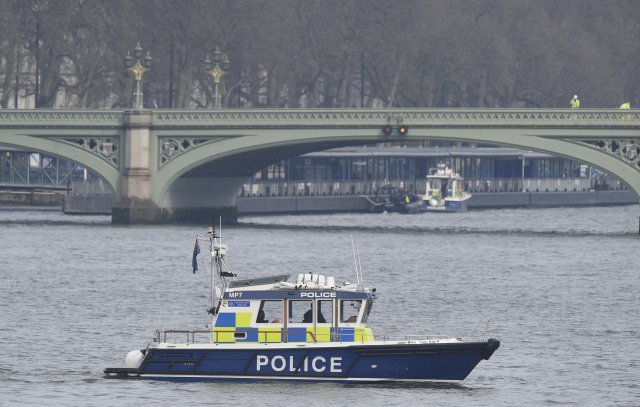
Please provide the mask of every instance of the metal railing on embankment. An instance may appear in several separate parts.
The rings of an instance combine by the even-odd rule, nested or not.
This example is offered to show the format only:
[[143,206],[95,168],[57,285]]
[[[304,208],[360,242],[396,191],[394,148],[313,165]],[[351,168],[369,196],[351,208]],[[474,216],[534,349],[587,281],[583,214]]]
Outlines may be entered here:
[[[406,190],[413,193],[422,194],[426,192],[426,182],[411,182],[400,180],[391,180],[373,181],[369,180],[347,181],[278,181],[257,181],[244,184],[238,196],[242,198],[259,197],[323,196],[340,196],[375,195],[383,186]],[[593,190],[623,190],[627,189],[625,185],[614,179],[604,179],[583,177],[569,178],[491,178],[465,179],[465,188],[469,193],[500,192],[583,192]]]

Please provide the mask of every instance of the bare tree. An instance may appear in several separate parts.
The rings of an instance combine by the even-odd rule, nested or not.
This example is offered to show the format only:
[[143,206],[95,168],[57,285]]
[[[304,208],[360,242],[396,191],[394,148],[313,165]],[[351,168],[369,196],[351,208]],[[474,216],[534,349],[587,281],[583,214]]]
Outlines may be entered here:
[[534,2],[521,0],[253,0],[0,0],[0,107],[14,107],[18,93],[21,107],[129,107],[134,80],[123,64],[124,56],[138,43],[153,56],[152,69],[143,76],[145,107],[209,108],[213,105],[214,87],[210,76],[203,70],[202,60],[218,46],[231,59],[231,68],[219,86],[224,107],[352,107],[356,106],[467,107],[565,107],[571,94],[579,93],[585,107],[616,107],[624,99],[640,103],[637,23],[640,13],[635,0],[613,0],[607,3],[595,0],[541,0]]

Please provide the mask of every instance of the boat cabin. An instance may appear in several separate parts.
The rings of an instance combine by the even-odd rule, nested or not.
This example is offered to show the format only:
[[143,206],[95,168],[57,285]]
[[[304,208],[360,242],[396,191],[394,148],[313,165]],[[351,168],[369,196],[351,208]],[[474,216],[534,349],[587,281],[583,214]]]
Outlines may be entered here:
[[279,343],[302,342],[364,342],[373,340],[372,330],[365,325],[375,297],[375,289],[370,290],[347,283],[337,286],[333,277],[310,273],[299,275],[295,284],[288,282],[289,274],[256,279],[230,281],[222,297],[213,327],[213,343]]

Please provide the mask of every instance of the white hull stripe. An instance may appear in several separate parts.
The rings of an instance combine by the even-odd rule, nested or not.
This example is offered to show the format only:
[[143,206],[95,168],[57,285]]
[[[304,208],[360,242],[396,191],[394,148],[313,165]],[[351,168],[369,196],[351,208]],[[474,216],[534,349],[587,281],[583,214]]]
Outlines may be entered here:
[[401,382],[418,382],[441,383],[459,383],[461,380],[448,380],[426,379],[407,379],[385,378],[362,378],[352,377],[348,378],[338,377],[297,376],[271,376],[241,375],[182,375],[160,374],[139,374],[143,378],[155,378],[159,379],[164,378],[187,379],[209,379],[256,380],[300,380],[323,381],[351,381],[382,382],[386,381]]

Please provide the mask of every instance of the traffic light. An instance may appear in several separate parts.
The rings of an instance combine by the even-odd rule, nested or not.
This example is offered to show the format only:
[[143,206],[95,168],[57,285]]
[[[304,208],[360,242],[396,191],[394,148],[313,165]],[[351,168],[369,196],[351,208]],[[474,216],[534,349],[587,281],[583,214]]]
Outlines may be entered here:
[[391,136],[394,132],[394,130],[397,130],[397,134],[401,136],[403,136],[407,135],[408,131],[408,127],[403,125],[401,125],[393,126],[389,124],[383,126],[382,131],[385,136]]

